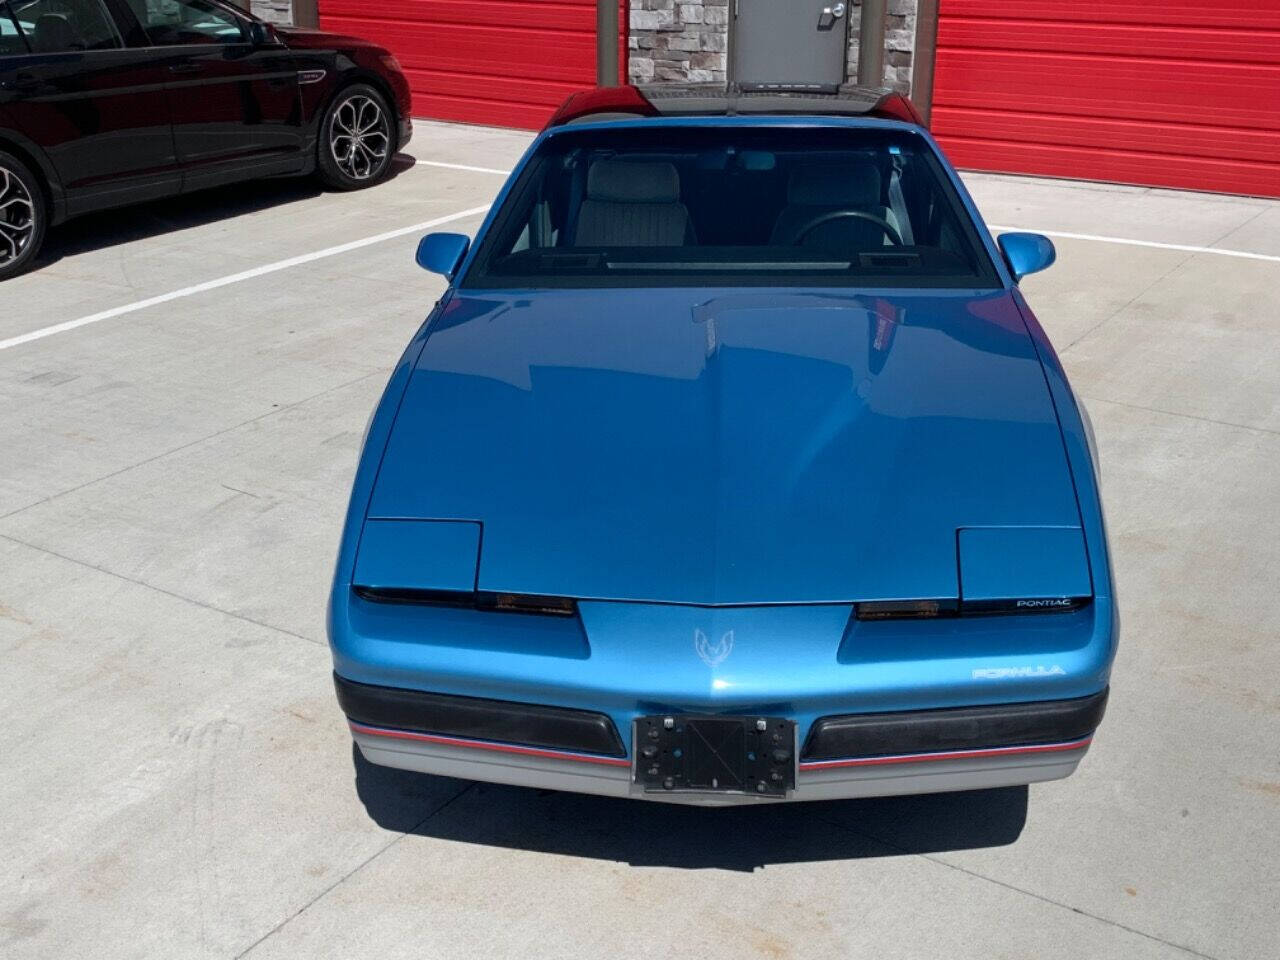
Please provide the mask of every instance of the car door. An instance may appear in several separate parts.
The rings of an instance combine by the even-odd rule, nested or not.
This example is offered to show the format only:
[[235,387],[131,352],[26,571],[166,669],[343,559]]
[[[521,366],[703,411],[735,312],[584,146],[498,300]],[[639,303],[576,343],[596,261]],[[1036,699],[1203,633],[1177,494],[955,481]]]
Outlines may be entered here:
[[197,189],[241,178],[302,170],[305,134],[295,58],[270,30],[260,29],[257,44],[251,39],[250,22],[230,8],[212,0],[123,0],[137,19],[149,44],[163,52],[169,73],[169,101],[178,156],[184,171],[184,190]]
[[5,15],[26,50],[19,50],[12,37],[4,44],[10,54],[0,57],[0,102],[24,136],[44,152],[65,189],[68,214],[177,193],[182,183],[172,137],[166,88],[168,73],[145,52],[126,46],[124,33],[104,0],[8,0]]

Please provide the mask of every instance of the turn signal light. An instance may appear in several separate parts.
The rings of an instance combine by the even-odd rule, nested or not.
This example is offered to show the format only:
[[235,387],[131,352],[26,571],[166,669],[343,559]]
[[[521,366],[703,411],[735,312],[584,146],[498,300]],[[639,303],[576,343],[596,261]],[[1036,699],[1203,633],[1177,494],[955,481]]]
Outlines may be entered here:
[[878,601],[855,604],[856,618],[862,620],[895,619],[929,619],[947,616],[955,616],[958,610],[957,604],[953,601],[927,600],[909,600],[905,601]]
[[570,598],[529,595],[503,594],[481,594],[479,605],[484,609],[491,603],[492,609],[509,612],[530,613],[561,616],[574,616],[577,611],[576,602]]
[[483,592],[389,588],[355,587],[356,595],[377,602],[459,607],[491,611],[558,616],[577,616],[576,600],[561,597]]

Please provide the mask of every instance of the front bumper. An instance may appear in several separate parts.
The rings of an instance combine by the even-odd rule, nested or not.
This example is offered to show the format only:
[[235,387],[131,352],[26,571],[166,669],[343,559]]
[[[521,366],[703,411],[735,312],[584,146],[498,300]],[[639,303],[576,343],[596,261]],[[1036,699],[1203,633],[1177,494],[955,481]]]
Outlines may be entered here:
[[[776,800],[743,793],[654,791],[635,782],[634,750],[627,750],[608,716],[588,711],[427,693],[356,683],[335,675],[339,699],[357,744],[369,762],[431,774],[593,794],[715,806]],[[1107,690],[1096,694],[1068,700],[825,717],[813,724],[796,761],[795,787],[783,799],[793,801],[939,792],[1016,785],[1068,777],[1086,752],[1104,712]]]

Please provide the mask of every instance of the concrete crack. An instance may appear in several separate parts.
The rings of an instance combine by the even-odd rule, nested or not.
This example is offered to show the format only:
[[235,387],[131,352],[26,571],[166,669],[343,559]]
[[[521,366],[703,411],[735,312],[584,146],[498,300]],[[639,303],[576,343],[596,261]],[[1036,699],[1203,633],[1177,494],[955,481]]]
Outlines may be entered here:
[[375,860],[409,834],[418,832],[427,822],[442,812],[475,787],[475,783],[469,783],[456,793],[430,811],[409,830],[397,835],[304,904],[265,933],[236,956],[233,960],[241,960],[335,889]]

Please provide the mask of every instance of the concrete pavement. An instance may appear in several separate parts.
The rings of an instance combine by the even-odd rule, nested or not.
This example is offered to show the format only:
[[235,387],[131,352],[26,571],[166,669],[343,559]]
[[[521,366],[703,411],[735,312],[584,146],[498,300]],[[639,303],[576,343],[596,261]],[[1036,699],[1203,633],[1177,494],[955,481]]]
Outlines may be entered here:
[[[1059,239],[1059,264],[1023,284],[1096,422],[1124,624],[1108,720],[1078,775],[1064,782],[975,794],[717,811],[603,800],[399,774],[359,762],[333,699],[323,628],[325,593],[361,432],[393,362],[443,286],[413,265],[409,234],[129,312],[0,351],[0,705],[9,727],[0,793],[0,955],[7,957],[544,957],[1207,958],[1262,960],[1280,955],[1280,693],[1280,262],[1082,239]],[[475,207],[492,200],[500,175],[407,162],[389,184],[343,196],[288,182],[257,184],[93,218],[54,233],[42,269],[0,287],[0,341]],[[1280,256],[1280,202],[972,174],[967,180],[991,224]],[[410,153],[432,163],[507,169],[528,142],[518,133],[421,123]],[[449,228],[475,231],[475,215]]]

